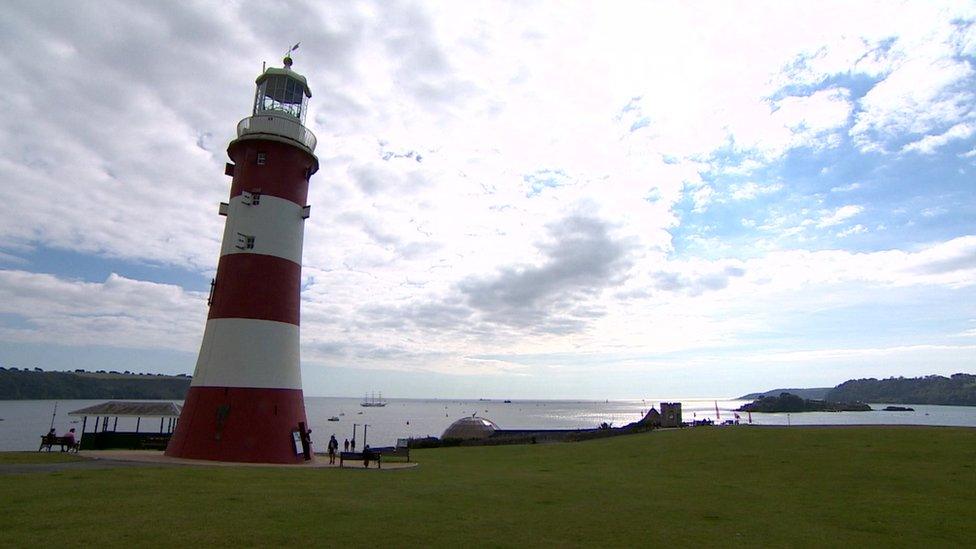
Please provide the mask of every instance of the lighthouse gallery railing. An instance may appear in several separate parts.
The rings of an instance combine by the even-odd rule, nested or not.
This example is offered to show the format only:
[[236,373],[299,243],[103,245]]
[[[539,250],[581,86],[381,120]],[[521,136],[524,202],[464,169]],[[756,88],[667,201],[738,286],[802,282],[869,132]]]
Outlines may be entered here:
[[237,136],[242,137],[248,134],[268,134],[280,136],[296,141],[314,152],[318,140],[313,133],[297,121],[285,117],[265,114],[260,114],[242,119],[237,125]]

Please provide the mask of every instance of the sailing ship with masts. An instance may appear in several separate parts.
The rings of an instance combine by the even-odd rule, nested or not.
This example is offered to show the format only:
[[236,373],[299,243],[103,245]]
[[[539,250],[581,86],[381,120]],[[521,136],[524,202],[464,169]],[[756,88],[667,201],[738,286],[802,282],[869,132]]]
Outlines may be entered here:
[[364,396],[364,399],[360,405],[363,407],[384,407],[388,404],[382,399],[382,394],[380,391],[378,399],[375,392],[372,396],[368,395]]

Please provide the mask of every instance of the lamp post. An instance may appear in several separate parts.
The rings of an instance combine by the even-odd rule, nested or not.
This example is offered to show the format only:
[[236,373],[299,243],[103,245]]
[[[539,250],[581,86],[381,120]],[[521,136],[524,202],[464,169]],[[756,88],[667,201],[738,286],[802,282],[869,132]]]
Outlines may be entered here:
[[369,424],[365,424],[363,425],[364,429],[363,448],[367,447],[366,446],[366,436],[368,425]]

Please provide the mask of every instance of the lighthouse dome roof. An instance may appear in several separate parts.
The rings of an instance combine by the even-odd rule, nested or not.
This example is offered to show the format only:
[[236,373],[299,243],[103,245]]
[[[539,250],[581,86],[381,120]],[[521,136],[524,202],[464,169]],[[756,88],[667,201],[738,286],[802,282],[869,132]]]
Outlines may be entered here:
[[285,68],[269,67],[255,80],[256,84],[260,86],[260,84],[269,78],[275,76],[284,76],[295,80],[302,86],[305,96],[309,98],[312,97],[310,89],[304,76],[286,67]]
[[489,437],[499,428],[496,424],[487,418],[473,417],[466,417],[458,420],[451,424],[444,432],[441,438],[444,439],[452,438],[459,439],[484,439]]

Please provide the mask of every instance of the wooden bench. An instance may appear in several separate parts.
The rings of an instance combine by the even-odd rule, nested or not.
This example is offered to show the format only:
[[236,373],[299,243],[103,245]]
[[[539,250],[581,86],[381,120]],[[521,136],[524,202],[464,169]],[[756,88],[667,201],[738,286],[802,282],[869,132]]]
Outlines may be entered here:
[[[344,467],[344,460],[359,461],[364,463],[364,467],[368,467],[368,462],[365,458],[364,453],[360,452],[340,452],[339,456],[340,458],[340,467]],[[371,449],[369,455],[369,461],[375,461],[378,468],[381,468],[381,464],[382,454]]]
[[60,446],[62,452],[70,451],[78,452],[80,444],[81,442],[70,437],[62,437],[50,435],[41,435],[41,442],[38,451],[42,451],[46,447],[49,452],[52,450],[52,446],[56,445]]
[[166,450],[170,437],[168,436],[148,436],[140,439],[139,442],[139,448],[147,450]]

